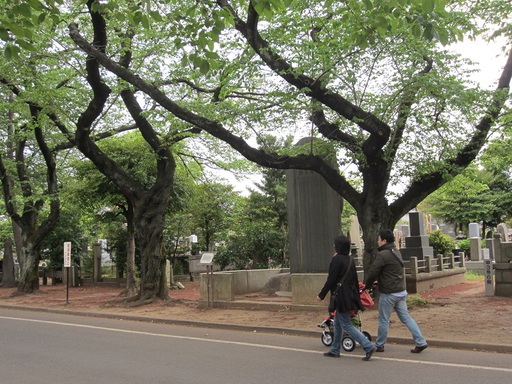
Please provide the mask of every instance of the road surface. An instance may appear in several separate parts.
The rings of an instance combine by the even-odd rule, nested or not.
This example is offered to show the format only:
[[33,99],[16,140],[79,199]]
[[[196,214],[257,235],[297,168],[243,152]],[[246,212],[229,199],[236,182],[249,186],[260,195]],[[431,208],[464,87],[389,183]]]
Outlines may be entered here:
[[179,384],[226,384],[277,383],[281,384],[322,383],[367,383],[390,384],[402,383],[425,384],[443,383],[458,384],[481,383],[512,384],[512,355],[454,350],[431,347],[416,356],[408,351],[413,346],[387,345],[385,353],[376,353],[370,362],[361,361],[364,351],[358,346],[353,352],[343,352],[341,359],[327,358],[321,354],[327,350],[321,343],[320,335],[316,338],[178,326],[27,311],[0,309],[0,384],[62,384],[66,383]]

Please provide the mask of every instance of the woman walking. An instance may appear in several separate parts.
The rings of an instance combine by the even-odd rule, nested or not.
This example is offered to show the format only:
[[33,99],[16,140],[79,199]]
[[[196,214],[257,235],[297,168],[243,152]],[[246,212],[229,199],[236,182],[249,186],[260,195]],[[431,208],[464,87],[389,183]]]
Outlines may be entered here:
[[353,261],[350,255],[351,244],[349,239],[344,236],[336,236],[334,243],[334,248],[336,253],[333,257],[330,263],[328,276],[324,286],[316,298],[319,300],[323,300],[329,291],[333,294],[339,285],[338,292],[336,296],[336,312],[334,320],[334,336],[330,351],[325,353],[324,356],[331,357],[340,357],[341,339],[343,329],[355,340],[362,346],[366,353],[363,361],[369,361],[376,349],[375,345],[370,342],[351,322],[350,315],[350,310],[364,310],[363,306],[360,300],[357,272]]

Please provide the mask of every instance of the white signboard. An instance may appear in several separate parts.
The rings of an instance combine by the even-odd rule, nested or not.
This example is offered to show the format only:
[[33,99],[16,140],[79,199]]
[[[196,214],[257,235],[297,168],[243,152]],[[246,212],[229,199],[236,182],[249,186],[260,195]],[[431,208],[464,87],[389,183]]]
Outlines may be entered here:
[[211,264],[213,263],[214,253],[210,252],[207,252],[203,253],[200,260],[200,264]]
[[64,242],[64,267],[71,267],[71,242]]

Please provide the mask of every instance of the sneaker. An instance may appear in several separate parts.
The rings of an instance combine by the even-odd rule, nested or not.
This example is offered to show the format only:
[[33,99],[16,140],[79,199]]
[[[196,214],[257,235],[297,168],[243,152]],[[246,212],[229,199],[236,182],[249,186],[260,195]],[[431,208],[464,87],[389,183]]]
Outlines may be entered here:
[[426,349],[428,346],[428,344],[426,344],[422,346],[415,346],[415,348],[411,349],[410,352],[413,353],[419,353]]

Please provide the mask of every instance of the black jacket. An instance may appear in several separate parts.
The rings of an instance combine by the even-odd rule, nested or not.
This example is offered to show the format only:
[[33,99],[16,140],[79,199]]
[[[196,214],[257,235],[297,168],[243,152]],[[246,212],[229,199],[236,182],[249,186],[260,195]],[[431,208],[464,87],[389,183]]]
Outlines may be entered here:
[[[390,243],[378,248],[379,251],[365,279],[365,287],[370,288],[377,279],[378,283],[378,287],[380,292],[388,294],[405,291],[406,287],[403,262],[400,252],[395,249],[394,243]],[[392,249],[395,252],[396,256],[392,253]]]
[[[346,312],[352,309],[363,310],[364,308],[360,301],[358,280],[356,268],[354,262],[352,261],[350,269],[340,290],[337,299],[337,310],[341,312]],[[343,276],[348,266],[351,256],[336,254],[331,260],[329,270],[328,277],[322,289],[318,295],[319,298],[323,300],[329,291],[332,293],[336,288],[337,283]]]

